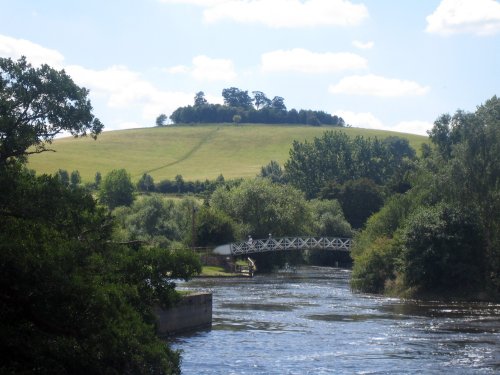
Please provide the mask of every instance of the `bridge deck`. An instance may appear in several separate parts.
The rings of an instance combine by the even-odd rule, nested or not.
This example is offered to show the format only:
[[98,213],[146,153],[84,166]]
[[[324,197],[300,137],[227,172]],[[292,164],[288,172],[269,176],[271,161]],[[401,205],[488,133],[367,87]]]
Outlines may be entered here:
[[318,237],[286,237],[282,238],[270,238],[266,239],[250,240],[243,242],[230,243],[230,250],[232,255],[242,255],[254,253],[274,251],[296,250],[315,249],[342,251],[350,251],[352,240],[348,238]]

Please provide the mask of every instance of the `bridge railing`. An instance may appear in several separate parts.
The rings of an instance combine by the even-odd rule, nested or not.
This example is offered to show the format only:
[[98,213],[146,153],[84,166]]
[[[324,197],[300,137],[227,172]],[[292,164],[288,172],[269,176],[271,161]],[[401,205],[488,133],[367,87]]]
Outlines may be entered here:
[[285,237],[281,238],[274,238],[251,240],[243,242],[235,242],[230,245],[231,253],[233,255],[243,255],[253,253],[276,251],[296,250],[315,249],[345,251],[350,251],[352,240],[349,238],[325,237]]

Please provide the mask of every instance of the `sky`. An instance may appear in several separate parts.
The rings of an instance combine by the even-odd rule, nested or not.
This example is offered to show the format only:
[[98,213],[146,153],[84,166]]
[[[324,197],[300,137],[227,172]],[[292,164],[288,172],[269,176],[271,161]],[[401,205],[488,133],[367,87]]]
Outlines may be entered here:
[[494,95],[500,95],[500,2],[493,0],[139,0],[0,0],[0,57],[18,58],[23,55],[34,65],[45,63],[57,69],[64,69],[78,85],[88,88],[95,114],[109,130],[155,126],[155,119],[163,113],[169,116],[177,107],[194,104],[194,94],[202,90],[210,103],[222,103],[222,89],[232,87],[251,91],[262,91],[270,98],[282,96],[288,108],[320,110],[340,116],[351,126],[391,130],[425,135],[439,115],[459,110],[472,111]]

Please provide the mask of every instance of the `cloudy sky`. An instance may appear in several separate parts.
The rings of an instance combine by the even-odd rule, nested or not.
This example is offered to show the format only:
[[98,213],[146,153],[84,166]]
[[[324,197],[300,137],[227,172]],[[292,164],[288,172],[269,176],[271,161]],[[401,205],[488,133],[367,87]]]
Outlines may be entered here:
[[154,126],[156,117],[162,113],[170,115],[177,107],[192,104],[195,92],[204,91],[210,103],[222,102],[221,89],[234,86],[247,91],[263,91],[268,97],[283,96],[288,108],[322,110],[341,116],[352,126],[425,134],[438,115],[461,109],[471,111],[493,95],[500,95],[500,2],[493,0],[144,0],[16,0],[0,0],[2,14],[0,26],[0,57],[17,58],[24,54],[33,64],[47,63],[58,69],[64,68],[78,84],[90,89],[95,114],[103,121],[106,130]]

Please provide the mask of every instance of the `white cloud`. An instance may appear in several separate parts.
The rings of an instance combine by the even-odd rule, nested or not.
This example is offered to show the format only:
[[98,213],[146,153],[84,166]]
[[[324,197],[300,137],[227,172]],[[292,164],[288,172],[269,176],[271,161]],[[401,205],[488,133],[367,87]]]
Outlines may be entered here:
[[366,6],[362,4],[354,4],[348,0],[221,0],[159,0],[165,3],[181,3],[192,4],[204,7],[204,20],[209,23],[214,23],[225,19],[243,23],[259,23],[270,27],[279,28],[283,27],[288,28],[322,26],[349,26],[358,25],[369,16]]
[[178,107],[192,102],[193,94],[180,92],[170,92],[159,90],[149,82],[141,78],[140,74],[130,70],[124,66],[113,66],[104,70],[95,70],[89,69],[79,66],[67,66],[66,70],[79,85],[85,86],[91,89],[91,93],[106,98],[108,107],[118,109],[129,109],[136,106],[142,113],[142,118],[146,120],[153,120],[159,113],[166,112],[171,112]]
[[[177,108],[191,103],[194,97],[193,93],[163,91],[157,88],[150,82],[142,78],[140,74],[129,69],[125,66],[115,65],[102,70],[95,70],[77,65],[64,65],[64,57],[60,52],[46,48],[26,40],[0,35],[0,57],[10,57],[16,59],[25,54],[29,62],[35,65],[46,63],[55,68],[64,69],[78,85],[90,89],[90,97],[95,108],[94,112],[97,117],[105,116],[106,109],[118,109],[133,114],[138,114],[143,120],[147,120],[148,124],[153,124],[153,120],[161,113],[170,113]],[[137,122],[120,120],[116,122],[105,123],[106,130],[135,127],[141,127]],[[99,107],[101,102],[105,103],[100,112]]]
[[412,121],[402,121],[396,124],[393,128],[400,132],[417,134],[422,135],[427,135],[427,130],[429,130],[433,127],[433,123],[425,121],[414,120]]
[[290,50],[279,50],[266,53],[261,56],[261,67],[263,71],[268,72],[298,71],[304,73],[328,73],[351,69],[360,69],[367,68],[367,61],[360,56],[352,53],[316,53],[303,49],[298,48]]
[[227,0],[158,0],[163,3],[184,4],[189,4],[201,6],[206,7],[212,6],[229,1]]
[[385,125],[371,113],[367,112],[360,112],[358,113],[350,111],[341,110],[337,110],[333,112],[338,116],[343,118],[346,123],[352,126],[357,127],[372,129],[382,129]]
[[328,88],[330,92],[336,94],[361,95],[384,97],[418,96],[426,94],[431,89],[427,86],[422,86],[413,81],[394,79],[369,74],[362,76],[356,75],[342,78],[336,85],[332,85]]
[[491,35],[500,32],[500,3],[494,0],[442,0],[436,10],[430,15],[426,17],[427,23],[426,31],[430,33],[434,33],[442,35],[449,35],[459,33],[472,33],[478,35]]
[[352,42],[353,46],[359,49],[364,49],[362,50],[370,49],[374,47],[374,43],[373,41],[363,42],[355,40],[355,41]]
[[228,59],[213,59],[203,55],[200,55],[193,58],[191,67],[180,65],[165,69],[169,74],[190,74],[195,79],[202,81],[233,81],[237,76],[235,71],[233,62]]
[[227,59],[212,59],[206,56],[201,55],[193,58],[193,65],[192,76],[196,79],[200,80],[213,81],[230,81],[236,78],[236,75],[232,61]]
[[36,66],[43,64],[47,64],[55,68],[61,68],[64,60],[64,56],[56,50],[46,48],[24,39],[18,39],[3,35],[0,35],[0,57],[9,57],[14,59],[18,59],[22,56],[26,56],[27,61]]
[[171,74],[184,74],[189,73],[190,69],[190,68],[184,65],[179,65],[166,69],[167,72]]
[[346,123],[354,127],[369,129],[387,130],[392,131],[422,135],[427,135],[426,131],[432,128],[433,124],[429,122],[416,120],[412,121],[402,121],[392,125],[386,125],[379,119],[370,112],[357,112],[342,110],[337,110],[332,112],[343,118]]

